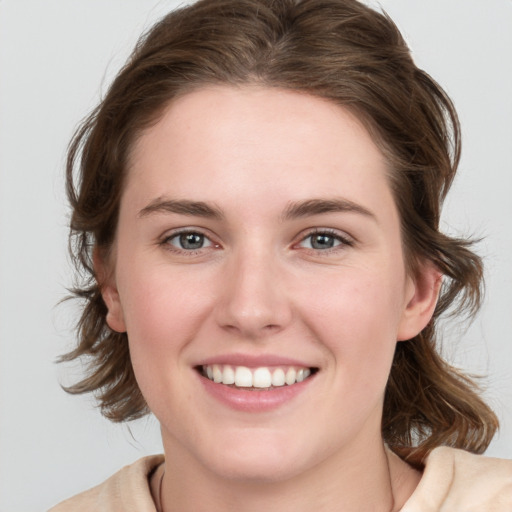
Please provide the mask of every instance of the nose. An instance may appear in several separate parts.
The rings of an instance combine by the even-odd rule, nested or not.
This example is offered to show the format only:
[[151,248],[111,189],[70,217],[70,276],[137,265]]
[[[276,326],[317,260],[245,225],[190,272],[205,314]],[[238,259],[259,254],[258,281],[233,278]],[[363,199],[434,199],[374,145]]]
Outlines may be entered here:
[[286,328],[292,320],[292,310],[291,305],[284,282],[283,271],[280,267],[275,256],[259,249],[257,252],[245,251],[235,254],[226,263],[223,287],[220,293],[220,299],[217,304],[216,317],[218,324],[224,329],[230,331],[243,338],[252,340],[261,339]]

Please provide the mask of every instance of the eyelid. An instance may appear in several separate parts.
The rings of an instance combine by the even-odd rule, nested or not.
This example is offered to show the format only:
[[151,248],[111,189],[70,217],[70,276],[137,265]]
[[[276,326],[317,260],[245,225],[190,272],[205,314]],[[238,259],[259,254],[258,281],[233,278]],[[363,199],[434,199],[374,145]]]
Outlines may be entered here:
[[356,240],[345,232],[331,228],[323,228],[315,227],[300,233],[298,242],[293,245],[298,246],[311,236],[318,235],[326,235],[335,239],[341,243],[331,248],[324,249],[304,248],[304,249],[318,254],[322,253],[326,254],[330,252],[343,250],[344,248],[353,246],[356,242]]
[[[158,245],[164,246],[169,251],[181,254],[194,255],[202,251],[220,248],[220,244],[214,240],[215,237],[211,235],[209,231],[195,226],[187,226],[184,227],[173,229],[164,233],[158,240]],[[170,240],[185,234],[197,234],[202,236],[211,243],[207,247],[203,247],[196,249],[183,249],[170,243]]]
[[205,245],[195,250],[205,249],[214,245],[212,241],[208,237],[201,233],[193,232],[181,232],[183,233],[178,233],[166,238],[167,243],[168,243],[179,250],[183,250],[187,252],[194,250],[195,249],[185,249],[181,248],[178,244],[173,243],[175,240],[181,242],[180,237],[190,235],[198,235],[201,239]]
[[[221,244],[215,240],[215,236],[210,231],[206,229],[194,226],[188,226],[168,230],[158,239],[157,243],[172,252],[191,255],[196,254],[202,251],[221,248]],[[300,245],[308,238],[315,235],[324,235],[335,238],[340,243],[333,247],[324,249],[318,249],[302,247],[302,249],[318,254],[322,253],[327,254],[334,251],[341,251],[348,247],[353,246],[356,242],[355,238],[343,231],[332,228],[313,227],[303,231],[297,236],[297,241],[292,244],[293,248],[300,248]],[[208,247],[202,247],[198,249],[182,249],[168,242],[182,234],[199,234],[209,241]]]

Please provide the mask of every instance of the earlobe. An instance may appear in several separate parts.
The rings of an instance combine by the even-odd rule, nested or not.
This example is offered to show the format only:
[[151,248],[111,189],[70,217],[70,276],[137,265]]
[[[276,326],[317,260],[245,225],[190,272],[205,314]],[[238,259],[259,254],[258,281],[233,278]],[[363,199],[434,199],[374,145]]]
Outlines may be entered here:
[[124,320],[124,317],[117,289],[108,284],[101,287],[102,296],[107,308],[106,322],[111,329],[117,332],[126,332],[126,328]]
[[109,269],[104,257],[96,247],[93,254],[93,262],[97,281],[100,288],[102,297],[107,309],[106,321],[109,327],[113,330],[121,333],[126,331],[123,312],[118,290],[113,276],[113,272]]
[[427,325],[431,319],[435,309],[439,295],[442,281],[442,275],[438,269],[431,263],[427,263],[421,267],[415,276],[410,277],[407,293],[407,302],[403,312],[398,331],[397,337],[397,341],[403,341],[411,339],[421,332]]

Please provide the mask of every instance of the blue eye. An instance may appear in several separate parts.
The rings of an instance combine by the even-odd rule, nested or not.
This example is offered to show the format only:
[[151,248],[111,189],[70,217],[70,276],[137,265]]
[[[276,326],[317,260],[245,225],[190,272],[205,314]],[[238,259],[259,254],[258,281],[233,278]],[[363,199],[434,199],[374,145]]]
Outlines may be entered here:
[[201,233],[193,232],[182,232],[184,233],[179,233],[166,239],[166,242],[180,250],[190,251],[202,249],[213,245],[211,241]]
[[341,245],[352,245],[352,241],[348,240],[340,235],[327,232],[316,232],[310,234],[303,239],[300,244],[304,248],[316,250],[329,250]]

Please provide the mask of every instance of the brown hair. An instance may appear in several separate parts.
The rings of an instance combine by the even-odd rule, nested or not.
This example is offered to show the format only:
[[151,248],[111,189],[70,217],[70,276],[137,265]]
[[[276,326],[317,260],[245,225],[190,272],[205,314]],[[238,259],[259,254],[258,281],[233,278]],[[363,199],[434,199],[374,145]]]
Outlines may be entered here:
[[66,389],[73,393],[95,392],[104,415],[114,421],[132,420],[149,412],[131,367],[126,333],[113,332],[106,324],[106,310],[92,264],[92,249],[108,252],[114,239],[129,150],[142,130],[156,121],[166,105],[178,95],[209,84],[257,84],[300,91],[322,97],[352,110],[366,125],[389,162],[391,184],[401,218],[405,255],[412,273],[421,261],[430,261],[445,275],[439,303],[430,324],[414,339],[398,343],[386,391],[382,429],[385,442],[409,462],[419,467],[431,448],[444,444],[482,453],[499,426],[495,415],[479,397],[474,382],[441,359],[436,346],[435,320],[446,311],[476,313],[481,299],[482,263],[469,248],[471,242],[446,236],[438,231],[441,206],[456,172],[460,151],[459,121],[450,99],[429,75],[415,66],[401,34],[390,18],[353,0],[201,0],[193,5],[171,12],[142,37],[124,68],[120,72],[100,105],[88,117],[72,139],[67,162],[67,191],[72,208],[70,248],[82,280],[74,291],[85,303],[78,327],[79,345],[60,359],[87,358],[87,377]]

